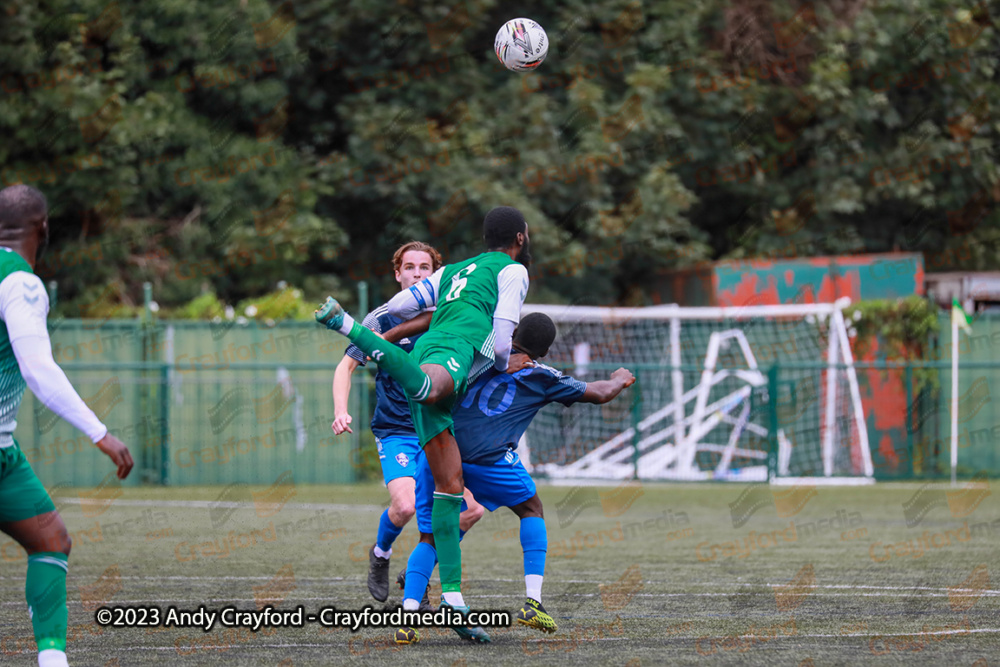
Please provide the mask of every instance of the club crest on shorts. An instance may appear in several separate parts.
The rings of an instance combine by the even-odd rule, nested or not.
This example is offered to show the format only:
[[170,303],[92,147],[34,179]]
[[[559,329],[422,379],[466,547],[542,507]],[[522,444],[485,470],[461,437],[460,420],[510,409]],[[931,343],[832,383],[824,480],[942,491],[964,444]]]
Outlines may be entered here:
[[409,459],[405,453],[400,453],[395,456],[395,459],[400,466],[405,468],[409,464]]

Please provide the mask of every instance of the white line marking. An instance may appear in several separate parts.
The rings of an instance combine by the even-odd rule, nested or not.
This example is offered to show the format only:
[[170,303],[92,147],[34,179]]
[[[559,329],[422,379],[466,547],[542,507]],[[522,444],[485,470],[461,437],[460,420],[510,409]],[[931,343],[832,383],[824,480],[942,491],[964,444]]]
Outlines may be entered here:
[[[215,508],[237,508],[254,509],[258,506],[253,503],[243,502],[188,500],[125,500],[117,499],[109,503],[120,506],[151,507]],[[378,505],[324,504],[314,503],[288,503],[284,507],[290,509],[312,510],[325,509],[339,511],[383,511],[385,507]],[[60,501],[69,504],[83,504],[83,500],[77,497],[57,497]],[[93,503],[89,499],[87,503]]]
[[[298,643],[262,644],[251,642],[243,642],[238,644],[201,646],[137,646],[114,648],[110,652],[141,651],[218,651],[222,649],[239,648],[253,649],[270,648],[329,648],[331,644]],[[768,641],[797,640],[804,638],[830,638],[861,637],[865,638],[934,636],[964,634],[1000,633],[1000,628],[979,628],[964,630],[948,630],[928,632],[870,634],[807,634],[799,633],[795,635],[768,637]],[[702,635],[672,635],[671,638],[691,640],[736,637],[741,635],[710,636]],[[73,653],[92,653],[99,652],[103,655],[110,653],[108,648],[78,646],[73,649]],[[584,641],[618,641],[627,640],[642,643],[641,639],[630,637],[594,637]],[[526,638],[522,641],[530,643],[553,642],[559,639]],[[31,653],[34,651],[21,651],[18,653]]]
[[[893,591],[905,594],[915,591],[944,591],[938,595],[929,594],[921,597],[947,597],[948,592],[957,593],[966,591],[986,596],[1000,596],[1000,590],[960,589],[956,587],[837,585],[816,585],[815,589],[844,589],[855,590],[859,589]],[[124,580],[146,581],[152,584],[158,581],[206,582],[221,581],[272,581],[276,576],[149,576],[123,575],[117,578]],[[348,577],[296,577],[296,582],[304,583],[356,585],[364,582],[364,575]],[[553,586],[564,584],[590,584],[609,583],[595,579],[560,580],[550,579],[545,585],[550,594],[566,596],[571,595],[592,596],[597,594],[569,593],[560,593],[552,590]],[[732,593],[714,593],[678,592],[676,593],[638,593],[639,597],[718,597],[730,595]],[[757,583],[684,582],[689,586],[701,586],[727,588],[737,586],[749,587],[762,585]],[[875,597],[883,596],[888,597],[899,596],[893,593],[881,594],[876,593],[839,595],[835,594],[821,594],[813,592],[808,594],[824,597],[850,597],[856,595]],[[491,578],[488,583],[497,582],[524,584],[522,579]],[[0,581],[8,580],[23,583],[23,576],[0,576]],[[668,582],[654,581],[643,581],[644,585],[669,585]],[[470,594],[470,597],[505,597],[486,595],[478,596]],[[470,583],[487,583],[473,578]],[[787,585],[787,580],[772,585]],[[79,576],[80,570],[74,572]]]

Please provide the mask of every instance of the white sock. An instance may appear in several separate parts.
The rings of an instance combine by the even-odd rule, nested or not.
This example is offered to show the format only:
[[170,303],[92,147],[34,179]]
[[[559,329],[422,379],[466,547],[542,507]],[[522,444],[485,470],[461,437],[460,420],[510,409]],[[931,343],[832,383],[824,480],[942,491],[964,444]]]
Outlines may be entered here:
[[461,592],[444,592],[443,596],[446,602],[450,605],[454,607],[464,607],[465,603]]
[[68,667],[67,657],[63,651],[56,649],[46,649],[38,653],[38,663],[39,667]]
[[416,611],[419,609],[420,603],[418,600],[408,598],[403,600],[403,607],[404,611]]
[[541,603],[541,591],[543,579],[543,575],[525,575],[526,591],[527,597]]
[[340,328],[336,329],[345,336],[349,335],[354,325],[355,321],[349,314],[345,313],[344,316],[343,322]]
[[389,559],[392,553],[392,548],[390,547],[389,551],[382,551],[376,544],[374,547],[374,552],[375,556],[380,558]]

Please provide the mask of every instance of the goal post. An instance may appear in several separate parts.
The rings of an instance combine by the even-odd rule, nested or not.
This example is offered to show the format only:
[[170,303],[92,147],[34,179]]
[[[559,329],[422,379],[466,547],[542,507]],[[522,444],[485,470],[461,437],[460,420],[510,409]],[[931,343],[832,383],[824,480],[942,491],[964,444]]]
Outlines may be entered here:
[[540,411],[521,443],[522,458],[529,461],[533,472],[555,479],[621,480],[632,479],[758,481],[824,483],[869,483],[873,472],[863,408],[843,309],[851,303],[846,297],[834,303],[721,307],[685,307],[670,305],[643,308],[525,305],[521,313],[542,312],[554,319],[559,333],[544,362],[584,381],[604,379],[619,366],[634,372],[638,381],[623,397],[602,406],[578,405],[569,410],[553,404]]

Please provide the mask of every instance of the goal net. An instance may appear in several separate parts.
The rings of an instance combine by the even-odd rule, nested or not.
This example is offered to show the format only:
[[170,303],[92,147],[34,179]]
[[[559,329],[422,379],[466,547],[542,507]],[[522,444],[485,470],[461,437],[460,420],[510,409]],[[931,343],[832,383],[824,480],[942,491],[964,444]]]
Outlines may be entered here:
[[519,448],[533,473],[566,479],[655,479],[795,482],[808,477],[809,482],[866,483],[872,480],[872,464],[858,385],[843,310],[851,301],[843,298],[834,304],[689,308],[672,305],[638,308],[525,305],[521,313],[543,312],[555,320],[559,335],[543,361],[585,382],[605,379],[619,366],[634,372],[638,382],[620,397],[604,405],[547,406],[535,418]]

